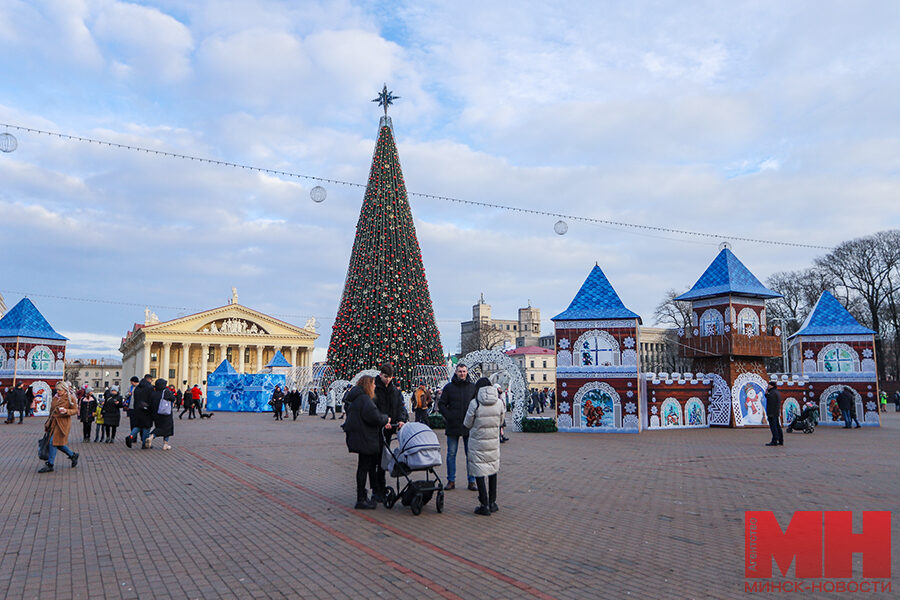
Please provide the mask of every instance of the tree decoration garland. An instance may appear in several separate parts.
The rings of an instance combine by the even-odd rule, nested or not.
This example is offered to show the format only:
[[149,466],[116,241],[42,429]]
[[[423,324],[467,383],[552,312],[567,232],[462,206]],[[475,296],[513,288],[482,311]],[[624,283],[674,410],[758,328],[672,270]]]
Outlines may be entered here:
[[376,145],[340,305],[334,324],[327,359],[339,379],[349,379],[360,370],[374,368],[385,362],[392,363],[401,386],[409,388],[415,365],[443,363],[443,352],[404,180],[389,119],[383,119]]

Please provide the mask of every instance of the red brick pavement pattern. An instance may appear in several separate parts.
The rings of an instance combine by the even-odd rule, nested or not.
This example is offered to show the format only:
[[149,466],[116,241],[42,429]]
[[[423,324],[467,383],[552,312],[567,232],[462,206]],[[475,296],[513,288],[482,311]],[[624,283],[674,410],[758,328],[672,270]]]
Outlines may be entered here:
[[[745,510],[773,510],[784,527],[793,510],[897,510],[900,503],[900,414],[887,413],[883,428],[854,430],[823,428],[811,435],[787,434],[785,448],[764,448],[768,430],[703,430],[644,433],[640,435],[518,434],[502,447],[498,514],[475,517],[476,494],[464,489],[447,492],[445,514],[436,514],[432,500],[418,518],[403,506],[362,512],[353,510],[355,458],[346,452],[338,421],[306,417],[299,421],[274,422],[269,415],[217,414],[213,420],[177,421],[173,451],[126,449],[122,438],[116,445],[73,442],[82,459],[77,470],[60,454],[55,473],[39,475],[35,448],[42,420],[34,417],[22,425],[0,425],[0,548],[0,596],[7,598],[639,598],[732,598],[745,596],[743,584],[743,516]],[[893,515],[894,573],[898,571],[900,517]],[[466,468],[459,454],[460,482]]]

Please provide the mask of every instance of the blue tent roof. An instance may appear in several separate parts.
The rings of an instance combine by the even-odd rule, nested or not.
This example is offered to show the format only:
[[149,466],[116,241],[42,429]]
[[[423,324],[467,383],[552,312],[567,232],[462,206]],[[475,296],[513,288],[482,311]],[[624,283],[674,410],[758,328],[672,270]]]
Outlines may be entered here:
[[827,335],[850,335],[865,334],[870,335],[875,333],[874,331],[862,326],[830,292],[824,291],[820,296],[816,304],[798,331],[789,337],[802,336]]
[[213,372],[212,374],[237,374],[237,372],[227,359],[224,359],[220,364]]
[[26,296],[0,319],[0,337],[28,337],[63,341],[68,339],[56,332],[30,300]]
[[293,367],[285,358],[279,350],[276,353],[270,361],[266,366],[266,368],[275,367]]
[[695,300],[731,294],[760,298],[781,298],[781,294],[766,288],[728,248],[723,248],[690,290],[676,298],[676,300]]
[[568,308],[563,312],[555,316],[550,320],[611,319],[640,319],[639,315],[626,308],[599,266],[595,265]]

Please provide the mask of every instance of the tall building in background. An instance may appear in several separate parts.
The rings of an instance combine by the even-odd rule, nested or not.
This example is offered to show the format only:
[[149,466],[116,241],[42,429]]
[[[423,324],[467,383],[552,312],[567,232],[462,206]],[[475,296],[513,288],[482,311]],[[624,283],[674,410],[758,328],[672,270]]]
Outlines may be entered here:
[[338,378],[350,379],[361,370],[376,368],[384,362],[393,363],[402,386],[409,386],[415,365],[442,365],[445,361],[424,268],[389,116],[383,116],[381,122],[363,204],[360,214],[341,302],[333,328],[328,354],[328,362]]
[[[518,320],[492,318],[492,306],[486,303],[482,293],[478,302],[472,308],[472,321],[461,322],[461,345],[460,350],[462,355],[476,350],[502,348],[506,346],[520,347],[527,346],[541,346],[541,326],[540,309],[532,307],[530,303],[527,307],[518,309]],[[552,349],[552,341],[548,346]]]

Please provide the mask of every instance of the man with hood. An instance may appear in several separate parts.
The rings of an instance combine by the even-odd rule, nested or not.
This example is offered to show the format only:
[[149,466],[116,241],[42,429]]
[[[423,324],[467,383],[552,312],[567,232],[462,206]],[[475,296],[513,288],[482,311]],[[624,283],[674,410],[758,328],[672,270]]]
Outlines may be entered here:
[[[389,443],[395,431],[402,427],[409,417],[400,391],[393,382],[394,370],[392,364],[386,363],[381,366],[379,377],[375,377],[375,395],[374,402],[379,412],[389,417],[390,428],[384,430],[386,440]],[[379,488],[383,493],[386,486],[386,472],[381,468],[379,459],[376,475]],[[382,501],[381,492],[373,493],[376,501]]]
[[163,437],[164,441],[163,450],[170,450],[169,438],[174,435],[173,409],[175,398],[165,379],[160,378],[156,380],[151,396],[151,412],[155,426],[153,432],[147,436],[144,447],[151,448],[154,437]]
[[475,479],[468,461],[469,443],[469,431],[463,423],[469,404],[476,395],[475,384],[467,380],[468,374],[467,365],[459,364],[452,379],[442,390],[438,404],[438,409],[445,421],[445,432],[447,436],[447,481],[446,490],[455,489],[456,469],[456,459],[460,437],[463,438],[465,453],[467,461],[467,469],[468,489],[477,490]]
[[153,419],[151,393],[153,392],[152,376],[146,373],[144,377],[134,390],[132,396],[131,411],[132,409],[131,418],[132,430],[125,440],[127,447],[131,448],[139,433],[143,448],[146,448],[146,440],[150,433],[150,429],[153,425]]

